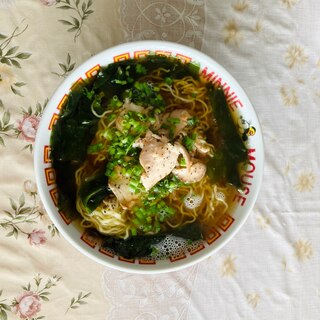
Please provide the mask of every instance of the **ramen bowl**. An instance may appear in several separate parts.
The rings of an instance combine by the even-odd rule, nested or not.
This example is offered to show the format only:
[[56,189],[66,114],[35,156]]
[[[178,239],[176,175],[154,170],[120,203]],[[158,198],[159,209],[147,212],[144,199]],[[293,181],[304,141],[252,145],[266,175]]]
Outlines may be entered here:
[[[220,65],[211,58],[199,51],[179,44],[160,41],[142,41],[122,44],[108,49],[90,58],[71,73],[57,89],[49,101],[43,114],[38,130],[35,145],[34,161],[36,176],[36,180],[40,197],[49,216],[65,239],[83,254],[97,262],[115,269],[133,273],[160,273],[178,270],[192,265],[215,253],[234,237],[248,217],[257,198],[262,179],[263,167],[263,143],[261,129],[255,111],[246,94],[234,78]],[[196,66],[203,78],[215,85],[223,88],[234,122],[239,124],[240,134],[246,134],[246,145],[249,156],[248,163],[242,171],[240,177],[243,186],[243,190],[234,194],[232,201],[232,210],[226,212],[209,231],[204,240],[198,241],[187,249],[159,260],[142,258],[128,259],[117,255],[103,245],[103,237],[95,230],[82,227],[76,219],[72,219],[68,213],[58,208],[58,200],[59,191],[56,182],[56,172],[52,166],[50,140],[52,130],[64,105],[68,99],[69,92],[87,79],[93,79],[101,68],[111,63],[133,58],[138,59],[148,55],[161,55],[178,58],[184,63],[191,63]]]

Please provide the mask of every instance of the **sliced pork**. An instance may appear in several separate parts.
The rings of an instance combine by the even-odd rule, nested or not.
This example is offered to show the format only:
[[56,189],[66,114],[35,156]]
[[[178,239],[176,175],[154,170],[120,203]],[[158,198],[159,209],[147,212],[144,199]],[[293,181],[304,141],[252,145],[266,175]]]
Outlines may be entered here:
[[139,195],[138,195],[131,191],[129,186],[130,182],[130,178],[127,177],[121,173],[121,166],[116,166],[114,172],[115,172],[109,179],[109,187],[117,198],[121,206],[125,209],[129,209],[133,207],[137,202],[138,198],[139,200]]
[[138,140],[134,145],[134,146],[142,148],[139,159],[141,165],[145,171],[141,177],[141,182],[146,190],[150,190],[155,184],[170,174],[177,163],[178,157],[180,153],[178,148],[170,143],[166,137],[160,137],[154,134],[150,131],[148,131],[145,138]]
[[172,172],[173,174],[177,176],[180,181],[187,183],[193,183],[201,181],[204,176],[205,176],[206,170],[206,165],[200,162],[196,162],[192,164],[190,168],[174,168]]

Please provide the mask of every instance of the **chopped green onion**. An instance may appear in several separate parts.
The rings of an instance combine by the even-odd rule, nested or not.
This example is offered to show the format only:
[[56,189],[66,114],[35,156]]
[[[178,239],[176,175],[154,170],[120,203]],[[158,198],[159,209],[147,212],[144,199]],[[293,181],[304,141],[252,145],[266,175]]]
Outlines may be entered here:
[[199,119],[195,117],[191,117],[193,118],[189,118],[187,121],[188,126],[195,126],[199,121]]
[[147,72],[146,68],[142,65],[138,63],[137,65],[136,63],[136,72],[139,74],[145,75]]
[[175,125],[180,123],[181,122],[179,118],[171,118],[171,117],[167,119],[167,122],[170,124]]
[[178,161],[180,166],[185,167],[186,165],[186,161],[184,157],[181,157],[181,159],[180,157]]
[[197,137],[196,134],[191,134],[191,136],[185,136],[183,139],[183,143],[185,147],[186,147],[188,151],[192,151],[193,149],[196,138]]
[[90,100],[92,100],[93,96],[96,94],[94,90],[89,91],[87,88],[88,87],[83,87],[82,90],[85,96]]
[[166,77],[164,80],[164,82],[168,85],[172,85],[173,81],[174,80],[170,77]]
[[116,95],[114,95],[110,100],[108,104],[108,106],[109,106],[114,109],[116,109],[122,106],[123,104],[123,102],[119,100],[118,96]]
[[93,154],[98,152],[102,150],[103,149],[103,145],[102,143],[98,143],[98,144],[89,145],[87,151],[88,154]]

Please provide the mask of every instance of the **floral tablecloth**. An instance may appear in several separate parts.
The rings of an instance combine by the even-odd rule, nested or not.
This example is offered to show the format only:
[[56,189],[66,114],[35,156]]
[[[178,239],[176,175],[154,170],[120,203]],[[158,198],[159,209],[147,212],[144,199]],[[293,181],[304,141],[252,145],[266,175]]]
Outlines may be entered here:
[[[315,319],[320,319],[320,202],[319,198],[320,130],[320,2],[316,0],[228,0],[222,1],[206,0],[0,0],[0,281],[0,319],[137,319],[141,320],[210,319]],[[33,167],[33,144],[42,112],[55,89],[72,70],[92,55],[115,44],[140,39],[159,39],[179,42],[196,48],[210,55],[230,71],[245,89],[257,111],[264,133],[266,160],[263,187],[249,220],[232,241],[216,254],[202,263],[178,272],[159,275],[132,275],[108,269],[84,257],[63,239],[44,211],[36,189]]]

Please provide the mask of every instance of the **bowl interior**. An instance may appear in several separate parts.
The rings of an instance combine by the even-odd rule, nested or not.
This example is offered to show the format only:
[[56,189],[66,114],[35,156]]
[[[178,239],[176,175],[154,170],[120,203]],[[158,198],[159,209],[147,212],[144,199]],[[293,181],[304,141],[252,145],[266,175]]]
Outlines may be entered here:
[[[80,251],[96,261],[103,264],[120,270],[138,273],[157,273],[177,270],[191,265],[202,260],[216,251],[228,242],[235,234],[246,220],[256,200],[260,188],[263,169],[263,145],[261,129],[255,112],[247,96],[233,77],[222,67],[208,56],[194,49],[173,43],[156,41],[143,41],[123,44],[106,50],[92,57],[76,69],[58,88],[48,103],[40,123],[36,140],[34,161],[37,183],[41,199],[50,217],[64,237]],[[157,261],[140,259],[127,259],[118,256],[102,247],[100,238],[97,233],[80,227],[78,223],[69,219],[67,214],[58,209],[58,192],[55,180],[55,172],[51,165],[50,154],[50,137],[53,126],[59,117],[60,110],[68,99],[68,93],[85,79],[94,77],[102,66],[106,66],[111,63],[131,58],[138,58],[150,55],[164,55],[176,57],[183,61],[197,64],[200,68],[200,73],[209,81],[223,87],[235,122],[238,122],[243,130],[254,127],[256,132],[248,137],[246,144],[249,150],[249,163],[242,173],[241,178],[244,188],[244,192],[235,194],[233,200],[233,209],[225,214],[219,221],[205,240],[192,247],[185,253],[162,260]]]

